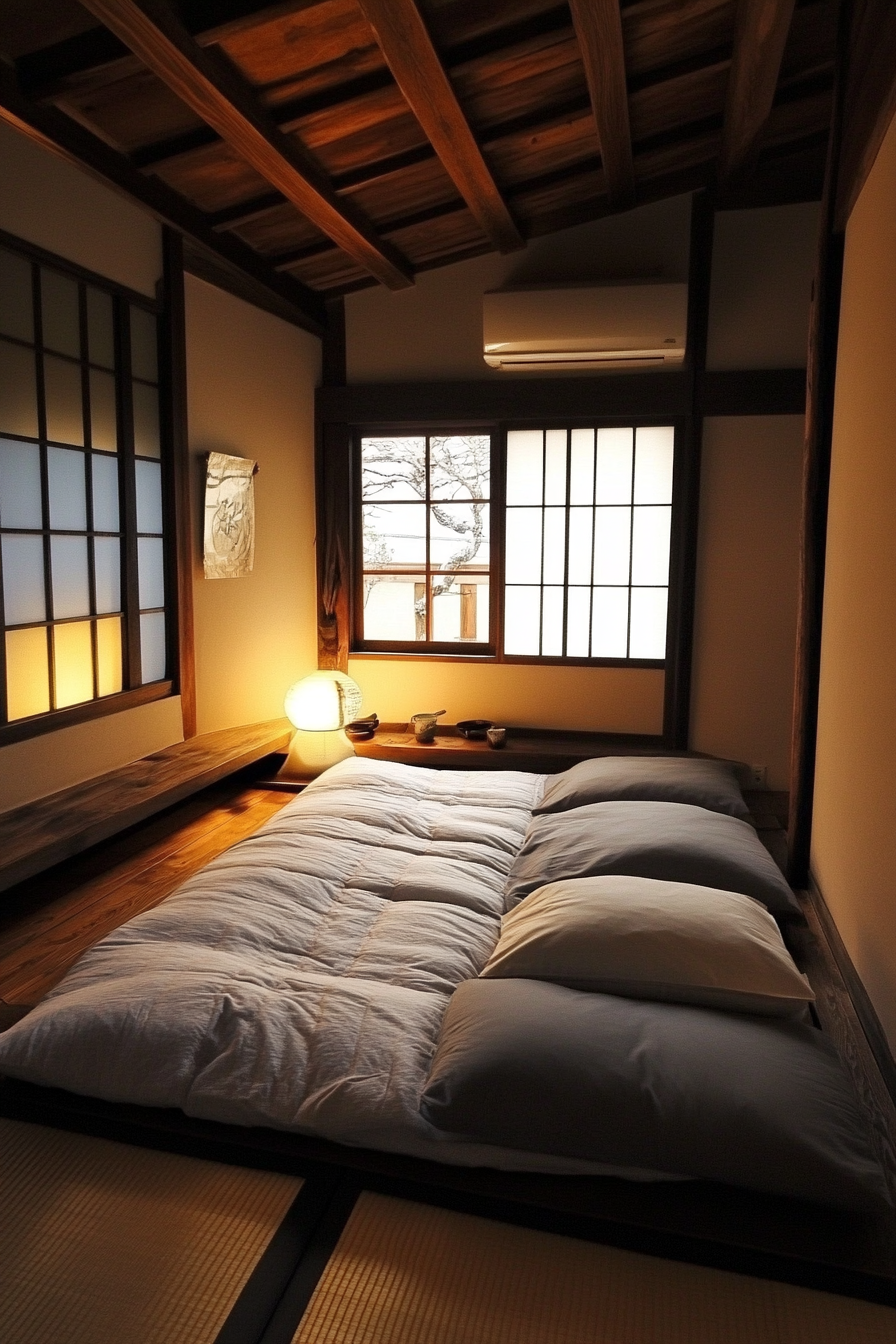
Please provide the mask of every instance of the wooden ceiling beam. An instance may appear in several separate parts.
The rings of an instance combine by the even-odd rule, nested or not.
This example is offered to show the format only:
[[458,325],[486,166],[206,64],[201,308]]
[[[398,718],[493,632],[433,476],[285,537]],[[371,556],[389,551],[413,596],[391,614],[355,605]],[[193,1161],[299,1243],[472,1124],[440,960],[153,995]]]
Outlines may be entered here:
[[624,46],[619,0],[568,0],[583,62],[600,145],[602,163],[611,205],[617,209],[630,208],[635,200],[635,178],[629,115]]
[[723,184],[751,164],[758,150],[759,141],[771,111],[796,0],[738,0],[732,61],[728,84],[722,141],[718,167],[718,179]]
[[354,260],[390,288],[397,289],[413,284],[410,268],[396,248],[382,241],[360,213],[339,200],[330,183],[296,142],[281,133],[233,70],[198,45],[163,0],[85,0],[85,5],[165,84],[263,177],[277,189]]
[[485,235],[501,253],[523,248],[524,242],[484,159],[414,0],[358,0],[360,8],[370,24],[397,84],[447,172]]

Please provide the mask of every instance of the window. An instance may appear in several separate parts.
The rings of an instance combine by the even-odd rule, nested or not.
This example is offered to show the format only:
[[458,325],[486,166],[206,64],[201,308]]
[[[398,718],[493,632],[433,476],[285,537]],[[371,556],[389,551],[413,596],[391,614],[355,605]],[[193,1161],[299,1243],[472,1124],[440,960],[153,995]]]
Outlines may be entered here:
[[356,553],[361,557],[356,583],[355,646],[358,651],[479,653],[505,660],[546,659],[658,664],[665,659],[669,584],[675,427],[618,425],[506,430],[501,458],[495,453],[500,436],[486,432],[362,434],[357,441]]
[[3,626],[0,723],[23,729],[57,725],[61,712],[93,704],[96,713],[123,706],[129,693],[168,677],[163,471],[159,407],[158,319],[155,304],[45,258],[4,245],[0,249],[0,608]]

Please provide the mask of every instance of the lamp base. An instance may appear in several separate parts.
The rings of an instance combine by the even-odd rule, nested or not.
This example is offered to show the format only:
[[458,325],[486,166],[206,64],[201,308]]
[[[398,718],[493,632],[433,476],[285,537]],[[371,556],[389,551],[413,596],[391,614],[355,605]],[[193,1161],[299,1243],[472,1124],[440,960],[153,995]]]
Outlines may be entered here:
[[342,760],[354,755],[354,748],[342,730],[322,732],[316,731],[296,730],[290,744],[289,753],[276,778],[278,786],[300,788],[328,768]]

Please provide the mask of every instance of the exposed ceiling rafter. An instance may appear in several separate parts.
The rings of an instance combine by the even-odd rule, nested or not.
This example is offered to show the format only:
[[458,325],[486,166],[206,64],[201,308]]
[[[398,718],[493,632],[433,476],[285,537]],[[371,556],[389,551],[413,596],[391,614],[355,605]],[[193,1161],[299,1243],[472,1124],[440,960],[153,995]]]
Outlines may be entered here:
[[751,164],[757,153],[760,139],[771,111],[796,0],[738,0],[732,60],[728,84],[722,141],[718,167],[718,180],[724,183]]
[[568,0],[583,62],[600,143],[601,155],[610,201],[614,208],[623,209],[635,204],[635,179],[627,91],[625,58],[619,0]]

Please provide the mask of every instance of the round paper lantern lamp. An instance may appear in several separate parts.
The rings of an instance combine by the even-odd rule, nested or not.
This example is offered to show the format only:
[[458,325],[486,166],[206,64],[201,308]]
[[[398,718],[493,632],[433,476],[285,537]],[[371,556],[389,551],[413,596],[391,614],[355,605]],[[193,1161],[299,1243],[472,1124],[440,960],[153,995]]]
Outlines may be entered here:
[[296,730],[290,745],[289,754],[277,778],[284,780],[301,780],[318,774],[328,767],[353,754],[353,747],[341,730],[358,717],[362,702],[362,692],[356,682],[345,674],[335,670],[323,670],[311,674],[292,686],[287,693],[284,705],[285,712]]

